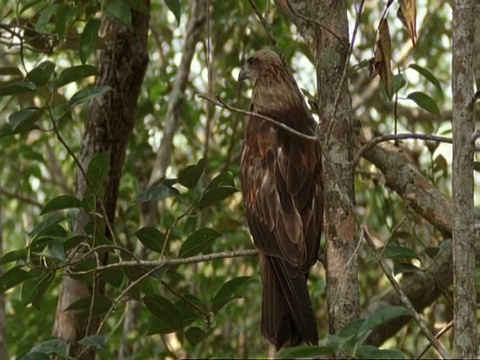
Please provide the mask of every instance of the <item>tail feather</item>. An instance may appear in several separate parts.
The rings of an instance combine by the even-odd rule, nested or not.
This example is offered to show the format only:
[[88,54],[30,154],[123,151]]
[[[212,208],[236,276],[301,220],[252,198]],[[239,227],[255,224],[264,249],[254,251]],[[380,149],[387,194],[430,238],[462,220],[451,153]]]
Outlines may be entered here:
[[287,270],[286,266],[282,260],[278,258],[268,257],[261,256],[263,287],[262,328],[262,333],[265,338],[276,346],[277,350],[283,347],[295,346],[301,343],[318,344],[318,336],[315,318],[308,290],[305,276],[301,273],[296,276],[291,276]]

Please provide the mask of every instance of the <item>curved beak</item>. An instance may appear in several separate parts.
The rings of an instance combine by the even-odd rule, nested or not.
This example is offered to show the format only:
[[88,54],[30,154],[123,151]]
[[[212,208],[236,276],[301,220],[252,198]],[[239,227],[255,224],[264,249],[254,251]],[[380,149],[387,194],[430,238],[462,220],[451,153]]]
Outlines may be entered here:
[[249,71],[244,68],[246,67],[242,67],[238,75],[238,81],[241,81],[249,78]]

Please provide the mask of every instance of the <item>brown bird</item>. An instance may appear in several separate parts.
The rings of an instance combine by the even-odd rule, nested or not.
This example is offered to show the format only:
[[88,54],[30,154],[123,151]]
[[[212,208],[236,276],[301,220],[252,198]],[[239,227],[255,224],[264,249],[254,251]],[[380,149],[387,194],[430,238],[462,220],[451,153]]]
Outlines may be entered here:
[[[318,336],[315,318],[307,286],[308,270],[316,263],[323,218],[323,192],[320,148],[317,142],[304,139],[268,121],[255,116],[249,116],[241,162],[242,188],[247,219],[254,243],[258,247],[263,288],[261,331],[264,337],[278,349],[303,343],[318,344]],[[283,63],[279,55],[269,49],[262,49],[253,54],[239,72],[239,80],[250,79],[253,83],[253,88],[250,111],[264,115],[305,134],[314,135],[316,124],[293,77]]]

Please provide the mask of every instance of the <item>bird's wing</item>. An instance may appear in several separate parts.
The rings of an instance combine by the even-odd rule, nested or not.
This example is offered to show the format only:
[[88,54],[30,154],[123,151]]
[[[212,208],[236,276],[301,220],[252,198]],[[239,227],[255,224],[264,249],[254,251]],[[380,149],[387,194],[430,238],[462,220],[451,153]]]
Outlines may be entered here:
[[[245,202],[247,218],[255,244],[265,255],[283,259],[288,271],[291,275],[301,269],[305,272],[316,260],[323,214],[323,198],[320,151],[317,143],[300,138],[264,120],[254,117],[249,120],[242,158],[242,185]],[[294,124],[297,129],[306,133],[312,133],[313,120],[307,116],[301,116],[301,112],[296,114],[297,118],[292,121],[293,114],[275,114],[265,114],[283,123]]]

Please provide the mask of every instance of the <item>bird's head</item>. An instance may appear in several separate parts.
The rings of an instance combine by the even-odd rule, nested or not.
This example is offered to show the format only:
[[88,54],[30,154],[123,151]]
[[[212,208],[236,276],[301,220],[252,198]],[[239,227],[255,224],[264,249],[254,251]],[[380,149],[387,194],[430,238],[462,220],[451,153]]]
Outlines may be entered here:
[[267,49],[262,49],[257,51],[247,59],[244,65],[241,69],[238,76],[238,81],[248,79],[254,82],[260,77],[275,75],[271,73],[277,71],[282,71],[284,68],[282,60],[278,54],[271,50]]

